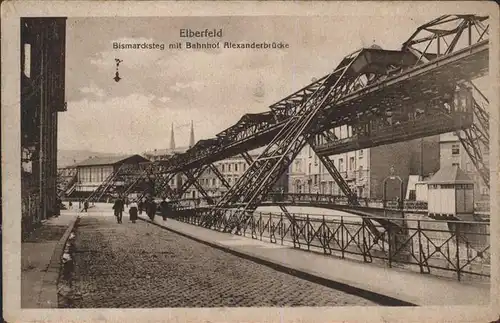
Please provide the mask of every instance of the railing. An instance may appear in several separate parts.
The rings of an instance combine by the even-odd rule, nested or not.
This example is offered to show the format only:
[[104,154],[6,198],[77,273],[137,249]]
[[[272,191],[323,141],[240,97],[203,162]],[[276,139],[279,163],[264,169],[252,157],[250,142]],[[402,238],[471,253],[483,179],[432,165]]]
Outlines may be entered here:
[[490,201],[479,201],[475,203],[475,211],[481,212],[485,212],[489,213],[490,211]]
[[[392,226],[385,230],[380,224],[374,223],[382,234],[382,239],[376,239],[363,221],[356,217],[342,216],[333,218],[322,216],[292,214],[291,219],[282,213],[270,213],[254,212],[254,216],[241,229],[241,235],[250,236],[254,239],[291,246],[295,248],[369,262],[383,263],[391,267],[399,267],[428,274],[450,277],[454,276],[459,280],[477,279],[477,277],[490,277],[490,243],[489,224],[482,222],[419,220],[408,220],[393,219],[402,223],[403,231]],[[209,208],[202,208],[195,212],[188,210],[174,212],[173,218],[190,224],[199,225],[202,214],[209,211]],[[226,220],[232,210],[224,210]]]
[[[335,206],[345,206],[349,207],[348,199],[344,196],[336,195],[308,193],[288,193],[272,192],[268,194],[263,202],[263,206],[269,203],[296,205]],[[383,199],[367,198],[357,198],[360,204],[359,207],[386,210],[401,211],[401,206],[399,202],[395,200],[389,200],[385,201],[385,208]],[[174,207],[179,210],[192,209],[206,206],[210,206],[203,196],[198,198],[191,198],[174,201],[172,203]],[[402,211],[412,213],[426,213],[428,210],[428,201],[404,200]],[[489,214],[490,210],[488,201],[481,201],[476,203],[474,212],[477,214]],[[221,196],[211,196],[216,204]],[[238,205],[238,201],[234,201],[234,206]]]
[[[272,192],[268,194],[263,202],[294,204],[300,205],[301,204],[329,205],[350,206],[347,197],[338,195],[307,193],[288,193]],[[181,209],[192,208],[209,205],[204,197],[192,198],[179,200],[174,202]],[[422,211],[427,210],[427,202],[423,201],[404,201],[403,208],[404,211]],[[366,207],[384,209],[384,202],[382,199],[366,198],[358,198],[361,207]],[[391,201],[385,201],[385,209],[389,209],[400,210],[401,208],[397,201]],[[212,198],[216,203],[221,196],[213,196]],[[234,204],[239,204],[236,200]]]

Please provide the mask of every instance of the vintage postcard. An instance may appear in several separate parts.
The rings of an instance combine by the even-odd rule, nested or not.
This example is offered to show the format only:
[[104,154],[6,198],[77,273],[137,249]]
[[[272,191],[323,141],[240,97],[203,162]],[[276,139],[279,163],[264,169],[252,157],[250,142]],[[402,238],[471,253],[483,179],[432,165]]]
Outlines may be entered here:
[[25,2],[2,2],[2,175],[4,320],[8,322],[360,322],[442,322],[489,322],[499,320],[498,265],[498,162],[499,134],[498,7],[488,2],[86,2]]

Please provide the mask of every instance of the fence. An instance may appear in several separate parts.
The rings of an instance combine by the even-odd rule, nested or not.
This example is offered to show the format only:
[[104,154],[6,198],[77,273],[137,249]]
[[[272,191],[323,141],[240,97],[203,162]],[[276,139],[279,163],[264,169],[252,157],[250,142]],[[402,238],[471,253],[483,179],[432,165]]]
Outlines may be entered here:
[[[300,205],[302,203],[306,204],[327,205],[336,205],[349,206],[349,200],[344,196],[327,194],[307,193],[291,193],[269,192],[263,202],[272,202],[276,203],[283,202]],[[208,205],[204,196],[199,198],[192,198],[179,200],[176,204],[177,204],[179,208],[193,208]],[[402,208],[406,211],[423,211],[427,210],[427,201],[419,201],[405,200]],[[382,199],[366,198],[358,198],[359,206],[366,207],[377,208],[384,209],[384,202]],[[399,209],[401,207],[397,201],[387,200],[385,203],[385,209]],[[216,204],[221,197],[222,196],[212,196],[212,198]]]
[[[330,217],[309,215],[301,216],[293,214],[289,217],[282,213],[269,213],[255,212],[240,229],[240,235],[298,248],[346,258],[356,259],[367,263],[374,262],[382,263],[392,267],[400,267],[425,273],[449,277],[455,276],[459,280],[475,279],[479,277],[490,278],[490,246],[489,223],[479,222],[420,220],[409,220],[393,219],[403,227],[390,226],[385,228],[376,222],[377,218],[372,218],[373,222],[382,234],[377,240],[364,221],[357,217],[344,216]],[[202,208],[196,213],[191,210],[179,210],[174,217],[180,221],[200,226],[201,215],[209,213],[209,208]],[[222,229],[229,220],[231,209],[222,210],[224,216],[221,225],[216,229]]]

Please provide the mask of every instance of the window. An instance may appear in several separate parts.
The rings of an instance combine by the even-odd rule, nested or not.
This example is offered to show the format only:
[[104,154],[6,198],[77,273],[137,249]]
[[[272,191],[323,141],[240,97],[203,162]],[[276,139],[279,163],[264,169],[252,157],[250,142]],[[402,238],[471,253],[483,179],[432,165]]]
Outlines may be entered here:
[[318,174],[314,175],[314,184],[316,185],[318,182],[318,175],[316,175]]
[[298,160],[295,162],[295,166],[296,172],[300,172],[301,170],[301,165],[300,160]]
[[309,158],[313,157],[312,156],[312,150],[310,146],[308,148],[309,154]]
[[363,179],[364,174],[363,171],[363,167],[361,164],[359,167],[359,178],[362,179]]
[[232,180],[229,176],[229,178],[227,180],[230,185],[232,181]]
[[308,174],[311,174],[311,163],[309,163],[308,166]]
[[460,149],[458,144],[453,144],[452,147],[452,155],[455,156],[460,154]]
[[361,150],[359,152],[359,158],[362,158],[363,156],[363,152],[365,151]]
[[221,167],[221,171],[224,172],[225,170],[224,164],[222,164]]
[[228,172],[231,172],[231,165],[229,162],[228,167]]
[[246,165],[247,164],[243,163],[243,171],[246,171]]
[[351,171],[355,169],[355,159],[354,157],[350,157],[349,162],[349,170],[351,170]]
[[215,188],[216,184],[216,180],[214,177],[212,180],[212,186],[214,186]]
[[343,158],[340,158],[339,161],[339,171],[341,172],[345,171],[344,170]]
[[234,166],[235,168],[235,172],[239,171],[238,170],[238,165],[236,162]]

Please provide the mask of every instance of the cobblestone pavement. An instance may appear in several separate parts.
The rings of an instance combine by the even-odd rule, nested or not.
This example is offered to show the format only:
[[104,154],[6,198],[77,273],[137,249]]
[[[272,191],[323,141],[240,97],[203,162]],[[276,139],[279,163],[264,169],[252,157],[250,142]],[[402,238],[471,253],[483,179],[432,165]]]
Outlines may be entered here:
[[83,308],[96,307],[194,307],[309,306],[378,305],[370,301],[304,280],[208,246],[142,221],[135,224],[129,223],[125,215],[123,225],[116,224],[114,217],[100,216],[84,216],[76,229],[75,251],[74,255],[75,267],[73,275],[73,290],[79,296],[73,300],[73,307]]

